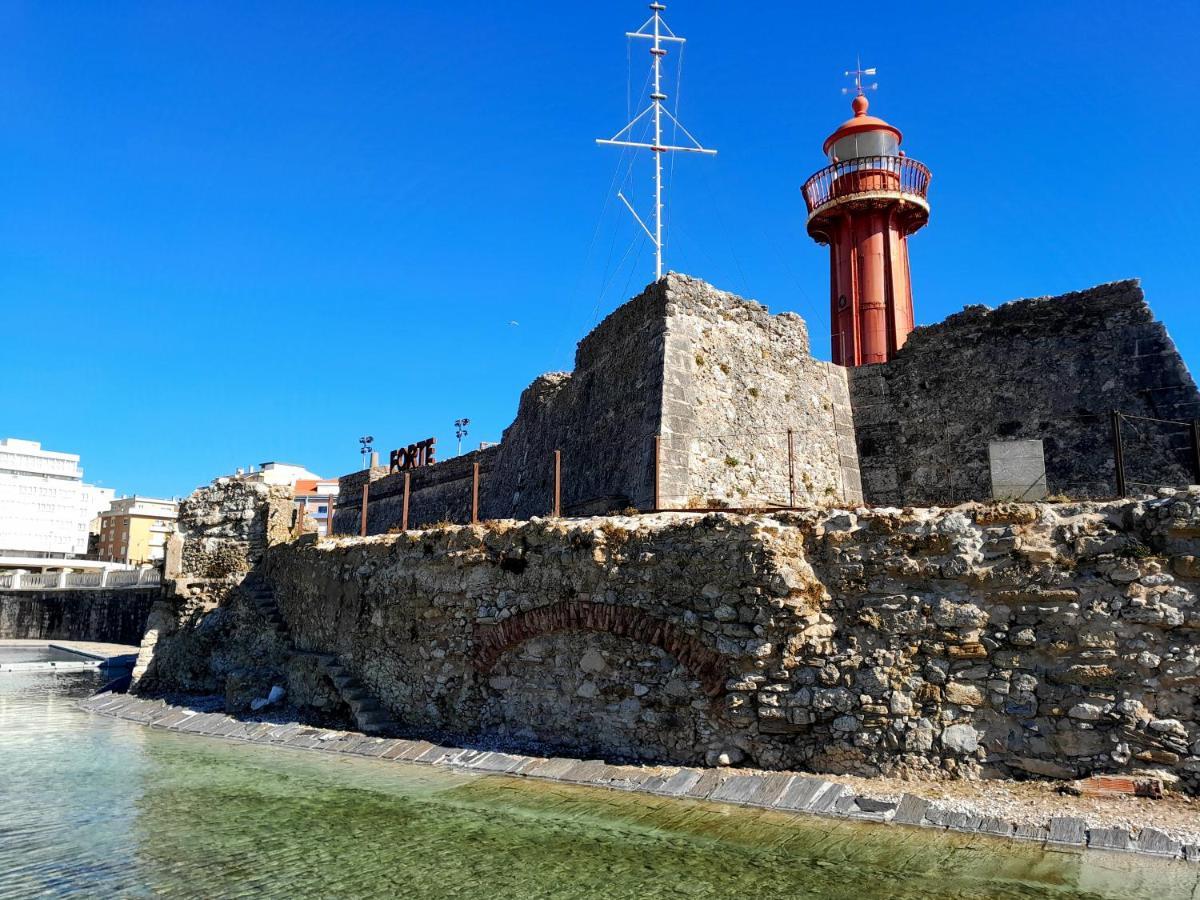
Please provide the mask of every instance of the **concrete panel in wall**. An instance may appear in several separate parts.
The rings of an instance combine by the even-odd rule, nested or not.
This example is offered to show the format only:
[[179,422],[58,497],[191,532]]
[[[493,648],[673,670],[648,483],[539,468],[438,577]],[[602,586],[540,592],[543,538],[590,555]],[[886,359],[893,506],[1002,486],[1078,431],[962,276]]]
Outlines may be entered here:
[[1040,500],[1048,495],[1043,444],[1039,439],[1026,441],[992,442],[988,445],[993,498],[1000,500]]

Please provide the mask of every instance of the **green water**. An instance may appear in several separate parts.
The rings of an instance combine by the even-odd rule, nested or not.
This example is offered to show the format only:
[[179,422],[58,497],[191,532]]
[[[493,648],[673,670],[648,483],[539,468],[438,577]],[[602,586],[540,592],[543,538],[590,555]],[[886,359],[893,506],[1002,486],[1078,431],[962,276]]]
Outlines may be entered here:
[[0,674],[0,897],[249,897],[558,898],[977,898],[1094,897],[1200,898],[1200,867],[1116,855],[1045,852],[1029,845],[898,828],[861,825],[496,777],[467,776],[418,766],[230,743],[159,731],[78,711],[73,702],[96,687],[95,675]]

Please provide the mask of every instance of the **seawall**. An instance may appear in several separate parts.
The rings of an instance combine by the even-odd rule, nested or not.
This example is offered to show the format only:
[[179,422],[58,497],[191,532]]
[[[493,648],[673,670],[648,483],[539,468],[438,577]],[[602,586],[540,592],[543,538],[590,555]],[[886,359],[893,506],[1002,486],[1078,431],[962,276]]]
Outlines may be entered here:
[[86,641],[136,645],[142,640],[151,604],[161,595],[160,587],[149,588],[94,589],[0,592],[0,639],[30,639]]
[[[1200,792],[1200,602],[1200,488],[1147,500],[1104,503],[967,505],[951,509],[867,509],[753,516],[684,514],[492,523],[358,539],[303,540],[272,546],[259,569],[271,585],[293,651],[332,655],[408,731],[528,750],[693,764],[722,762],[831,773],[1073,778],[1098,773],[1154,772],[1191,793]],[[260,696],[289,677],[278,661],[287,655],[251,603],[234,590],[223,604],[182,624],[156,673],[157,688],[223,690]]]

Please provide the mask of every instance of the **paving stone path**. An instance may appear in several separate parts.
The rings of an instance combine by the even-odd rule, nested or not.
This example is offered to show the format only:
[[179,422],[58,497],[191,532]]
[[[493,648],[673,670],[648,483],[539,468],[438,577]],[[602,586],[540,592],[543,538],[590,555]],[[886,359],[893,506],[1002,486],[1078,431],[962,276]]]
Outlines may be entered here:
[[1053,817],[1043,825],[1018,824],[1002,818],[949,809],[913,794],[904,794],[897,803],[854,794],[846,785],[803,774],[665,766],[612,765],[598,761],[556,757],[537,757],[480,749],[446,747],[422,740],[392,739],[290,723],[247,722],[221,713],[199,711],[126,694],[102,693],[80,702],[84,710],[164,729],[298,749],[352,754],[375,758],[450,767],[485,774],[503,774],[651,794],[905,826],[934,828],[1042,843],[1051,848],[1068,851],[1101,850],[1130,852],[1200,863],[1200,845],[1183,845],[1158,829],[1146,827],[1133,832],[1117,827],[1091,827],[1078,817]]

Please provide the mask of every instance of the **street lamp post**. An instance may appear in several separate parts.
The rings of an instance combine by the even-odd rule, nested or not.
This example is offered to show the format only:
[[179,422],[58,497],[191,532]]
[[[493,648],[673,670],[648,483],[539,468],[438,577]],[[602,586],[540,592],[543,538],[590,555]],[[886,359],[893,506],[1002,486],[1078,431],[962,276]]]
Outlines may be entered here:
[[368,435],[360,437],[359,441],[361,446],[360,453],[363,458],[363,469],[370,469],[370,455],[372,451],[373,436]]
[[457,454],[461,456],[462,441],[463,437],[467,436],[468,432],[468,426],[470,422],[470,418],[460,418],[455,421],[456,435],[458,445]]

